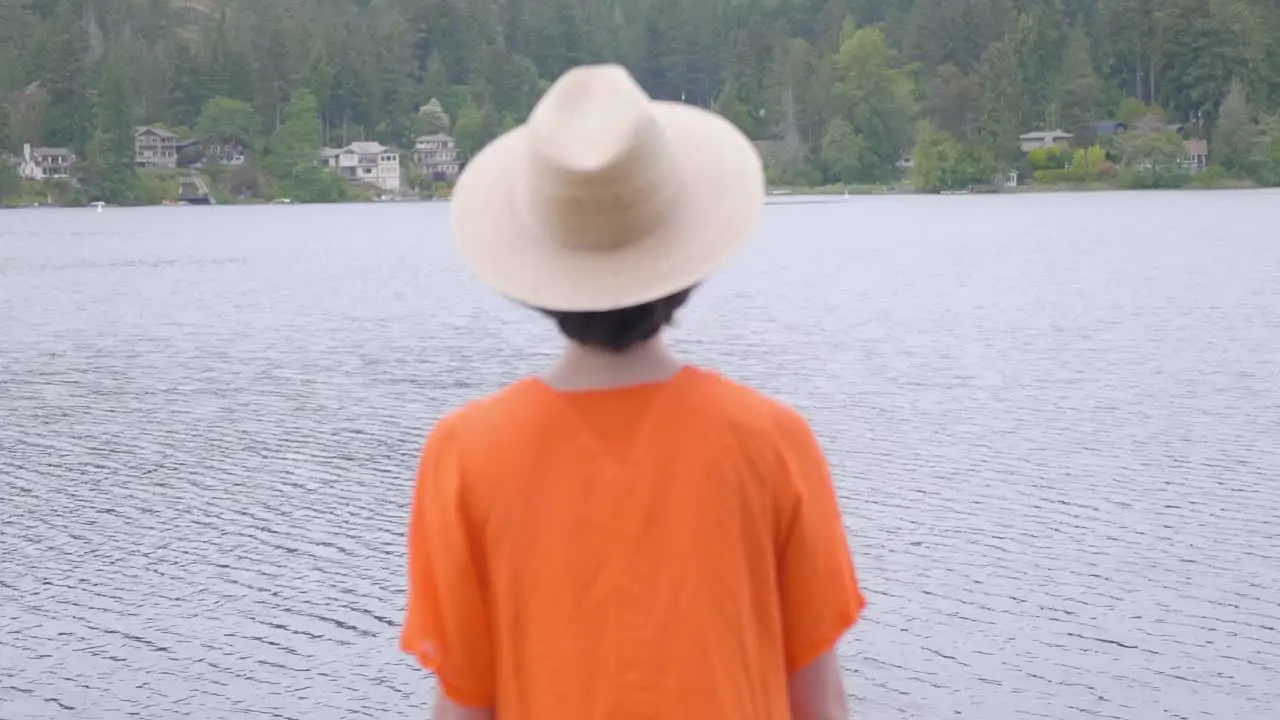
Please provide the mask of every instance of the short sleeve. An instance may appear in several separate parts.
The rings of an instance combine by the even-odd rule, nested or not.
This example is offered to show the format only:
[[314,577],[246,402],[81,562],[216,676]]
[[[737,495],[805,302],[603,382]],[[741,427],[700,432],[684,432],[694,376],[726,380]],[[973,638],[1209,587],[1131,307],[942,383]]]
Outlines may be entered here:
[[865,603],[859,588],[832,480],[825,457],[809,426],[799,415],[789,413],[782,434],[784,460],[790,486],[791,500],[785,517],[779,555],[779,583],[787,668],[791,674],[808,665],[833,647],[856,622]]
[[468,518],[461,463],[448,417],[435,427],[424,448],[408,528],[408,593],[406,618],[402,632],[401,649],[417,658],[423,666],[435,673],[447,697],[466,707],[487,708],[495,705],[492,648],[484,586],[478,567],[478,555]]

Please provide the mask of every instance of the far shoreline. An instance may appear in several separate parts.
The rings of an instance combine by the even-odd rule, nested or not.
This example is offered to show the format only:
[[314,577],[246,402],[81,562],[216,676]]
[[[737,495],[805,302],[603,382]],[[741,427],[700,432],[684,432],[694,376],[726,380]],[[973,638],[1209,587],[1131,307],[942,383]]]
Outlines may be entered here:
[[[807,203],[788,203],[787,198],[831,198],[823,202],[832,202],[841,197],[905,196],[914,197],[982,195],[1030,195],[1072,193],[1112,193],[1206,192],[1240,190],[1265,190],[1270,188],[1250,182],[1233,179],[1207,186],[1188,185],[1176,188],[1126,188],[1110,183],[1045,185],[1031,184],[1014,187],[985,186],[955,191],[921,192],[902,185],[835,185],[813,186],[772,186],[766,190],[766,203],[772,205]],[[331,202],[306,203],[292,202],[287,199],[246,199],[212,204],[200,203],[170,202],[124,205],[105,205],[104,209],[155,207],[185,208],[192,207],[245,207],[323,205],[446,204],[451,200],[446,197],[429,198],[406,196],[392,199],[379,200],[363,198]],[[79,209],[95,210],[96,203],[81,205],[40,203],[36,204],[0,204],[0,210]]]

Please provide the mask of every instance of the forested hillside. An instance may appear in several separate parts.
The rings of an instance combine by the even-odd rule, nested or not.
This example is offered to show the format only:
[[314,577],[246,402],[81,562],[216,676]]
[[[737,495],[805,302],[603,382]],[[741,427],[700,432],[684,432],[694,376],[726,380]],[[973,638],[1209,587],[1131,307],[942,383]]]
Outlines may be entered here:
[[[316,139],[310,116],[318,118],[319,139],[332,145],[367,138],[405,148],[423,125],[445,124],[467,154],[524,117],[548,81],[575,63],[610,60],[626,63],[653,96],[715,108],[765,144],[773,180],[799,183],[888,181],[920,142],[924,158],[967,167],[959,173],[982,177],[1018,156],[1016,137],[1025,131],[1061,128],[1085,133],[1104,118],[1182,123],[1186,134],[1211,137],[1220,124],[1231,132],[1214,156],[1232,171],[1264,178],[1280,169],[1280,126],[1266,111],[1280,109],[1280,0],[0,0],[0,145],[15,153],[23,143],[69,147],[97,169],[98,182],[128,186],[129,126],[157,122],[183,134],[195,131],[211,99],[252,113],[222,117],[244,129],[266,174],[292,175]],[[418,110],[434,97],[444,111],[427,118]],[[1219,124],[1220,111],[1235,80],[1235,98]],[[292,101],[296,125],[281,139]]]

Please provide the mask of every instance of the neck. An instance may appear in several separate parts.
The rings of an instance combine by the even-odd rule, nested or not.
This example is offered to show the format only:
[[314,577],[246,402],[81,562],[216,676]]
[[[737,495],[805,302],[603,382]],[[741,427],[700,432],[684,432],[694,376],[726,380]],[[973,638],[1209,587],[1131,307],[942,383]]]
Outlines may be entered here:
[[569,391],[598,390],[661,382],[671,379],[680,371],[682,365],[668,350],[659,336],[622,352],[614,353],[569,343],[557,362],[544,376],[544,380],[554,389]]

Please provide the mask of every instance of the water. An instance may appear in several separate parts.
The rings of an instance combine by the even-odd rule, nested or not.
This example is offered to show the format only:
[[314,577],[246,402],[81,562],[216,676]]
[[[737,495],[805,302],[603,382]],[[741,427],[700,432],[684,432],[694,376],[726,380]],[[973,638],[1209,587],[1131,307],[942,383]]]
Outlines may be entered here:
[[[1258,192],[853,199],[846,203],[768,208],[758,242],[697,297],[674,337],[685,354],[779,395],[806,411],[829,451],[870,605],[865,620],[839,648],[859,720],[914,718],[1274,718],[1280,715],[1280,251],[1274,230],[1280,194]],[[424,718],[433,682],[394,649],[402,608],[402,531],[416,456],[424,433],[444,410],[541,366],[556,346],[552,330],[534,315],[487,294],[461,270],[445,236],[446,205],[31,211],[0,215],[0,720],[160,718]]]

